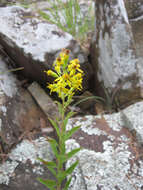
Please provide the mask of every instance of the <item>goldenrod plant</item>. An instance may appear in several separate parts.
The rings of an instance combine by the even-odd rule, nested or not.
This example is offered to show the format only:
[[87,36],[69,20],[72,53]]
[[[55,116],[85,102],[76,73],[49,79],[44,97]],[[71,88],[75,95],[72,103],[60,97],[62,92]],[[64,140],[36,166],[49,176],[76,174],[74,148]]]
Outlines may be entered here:
[[65,169],[65,165],[68,160],[72,157],[79,151],[80,151],[80,148],[74,149],[70,152],[66,152],[66,147],[65,149],[66,141],[81,127],[79,126],[73,127],[72,129],[67,131],[66,128],[67,123],[69,118],[73,116],[74,112],[69,111],[68,113],[67,108],[70,104],[72,102],[72,98],[75,93],[75,91],[83,89],[82,88],[83,72],[80,68],[79,60],[78,59],[74,59],[70,61],[69,60],[70,51],[67,49],[63,49],[56,60],[53,65],[55,71],[51,70],[45,71],[47,75],[51,76],[55,79],[54,80],[52,84],[48,84],[47,86],[50,90],[51,93],[56,92],[57,93],[59,98],[61,98],[61,103],[57,101],[59,112],[59,116],[60,117],[55,120],[49,119],[55,130],[58,138],[57,140],[52,138],[48,138],[48,140],[51,146],[53,153],[55,157],[55,161],[51,161],[49,162],[42,159],[38,159],[45,165],[46,165],[49,170],[53,175],[55,179],[56,180],[43,179],[39,178],[39,181],[51,190],[67,190],[70,184],[71,180],[71,175],[73,171],[78,164],[78,160],[72,164],[69,168]]

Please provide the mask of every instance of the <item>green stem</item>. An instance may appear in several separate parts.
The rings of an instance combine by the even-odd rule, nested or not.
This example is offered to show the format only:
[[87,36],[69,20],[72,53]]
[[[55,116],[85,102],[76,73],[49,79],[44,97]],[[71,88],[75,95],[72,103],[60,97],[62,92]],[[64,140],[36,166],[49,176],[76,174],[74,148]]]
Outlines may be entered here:
[[[65,152],[62,152],[62,148],[63,142],[65,145],[65,142],[63,138],[62,138],[65,132],[64,129],[64,120],[66,107],[65,106],[65,98],[63,95],[62,102],[62,106],[61,121],[62,119],[60,127],[61,138],[59,138],[59,154],[62,155],[60,154],[65,154]],[[63,172],[64,168],[64,164],[63,162],[62,167],[60,162],[58,159],[57,161],[58,169],[57,167],[58,171],[57,170],[58,174],[62,172]],[[60,181],[56,182],[58,183],[57,186],[57,190],[62,190],[62,186],[61,188],[62,183]]]

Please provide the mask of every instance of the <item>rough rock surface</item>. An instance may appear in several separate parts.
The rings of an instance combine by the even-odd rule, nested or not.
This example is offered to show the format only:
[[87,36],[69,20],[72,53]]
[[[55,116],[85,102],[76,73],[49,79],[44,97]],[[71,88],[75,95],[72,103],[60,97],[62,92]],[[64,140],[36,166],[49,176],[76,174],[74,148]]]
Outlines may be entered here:
[[124,0],[128,15],[129,19],[131,19],[141,16],[143,13],[143,0]]
[[[142,190],[143,186],[143,149],[142,151],[143,135],[142,127],[143,121],[143,102],[139,102],[125,109],[121,112],[108,115],[99,115],[97,116],[89,115],[82,117],[77,117],[70,119],[67,127],[67,131],[76,125],[81,125],[80,130],[74,134],[72,138],[67,141],[66,146],[68,152],[73,148],[82,147],[81,151],[66,164],[67,168],[74,160],[79,159],[79,166],[74,170],[72,181],[69,190],[97,190],[102,189],[107,190],[111,189],[120,190]],[[38,183],[35,178],[38,176],[47,178],[51,177],[43,167],[37,160],[38,156],[45,159],[52,160],[53,156],[49,145],[45,138],[40,138],[32,142],[25,140],[23,141],[13,149],[9,155],[9,160],[2,165],[0,165],[0,187],[4,190],[17,190],[21,189],[24,190],[29,189],[33,190],[36,189],[45,190],[45,187]]]
[[58,106],[53,102],[52,98],[49,97],[47,93],[46,95],[46,92],[35,82],[33,82],[28,88],[29,91],[32,95],[35,100],[46,115],[48,117],[49,117],[54,120],[58,117],[59,117],[58,108]]
[[45,85],[47,81],[51,81],[51,77],[47,77],[43,70],[52,68],[53,62],[58,55],[62,48],[69,48],[71,51],[71,58],[79,58],[81,66],[85,73],[84,78],[84,89],[88,88],[89,84],[89,80],[91,76],[91,68],[88,62],[87,57],[77,42],[73,38],[71,35],[62,31],[56,26],[48,23],[35,17],[35,16],[31,14],[30,10],[25,9],[17,6],[8,7],[0,8],[0,23],[3,27],[0,28],[0,43],[9,56],[14,60],[17,66],[23,66],[24,70],[20,72],[27,78]]
[[143,102],[140,102],[136,104],[129,107],[121,112],[110,115],[96,116],[91,115],[83,117],[78,117],[70,120],[68,127],[69,130],[73,126],[81,125],[80,130],[75,134],[74,134],[73,138],[67,141],[67,151],[81,146],[82,150],[73,158],[69,162],[68,160],[67,166],[69,166],[74,160],[79,159],[79,166],[75,169],[71,185],[69,189],[72,190],[78,189],[85,190],[97,190],[102,189],[107,190],[111,189],[122,190],[141,190],[143,187],[143,169],[142,148],[143,138],[138,139],[137,133],[142,137]]
[[23,141],[14,149],[12,151],[9,155],[9,160],[2,164],[0,164],[0,189],[5,190],[29,190],[35,190],[37,189],[42,190],[46,190],[47,188],[45,187],[37,181],[37,177],[39,177],[51,179],[52,177],[49,173],[46,168],[43,167],[37,159],[38,157],[46,159],[47,161],[51,161],[53,158],[52,152],[51,151],[50,146],[46,140],[46,139],[41,137],[36,140],[32,142],[25,140]]
[[143,13],[142,15],[134,19],[131,19],[129,20],[132,27],[132,30],[135,42],[136,47],[136,51],[138,58],[138,65],[139,79],[141,90],[141,94],[143,98],[143,37],[142,33],[143,29]]
[[140,91],[139,87],[138,76],[136,67],[137,65],[137,61],[134,42],[130,24],[129,23],[126,10],[124,4],[124,0],[102,0],[100,1],[95,1],[95,24],[96,22],[95,32],[92,40],[91,51],[91,59],[95,72],[95,89],[100,88],[96,91],[101,92],[100,95],[104,94],[103,93],[103,86],[111,96],[113,100],[115,96],[122,104],[133,99],[135,99],[140,96]]
[[10,72],[8,72],[8,68],[6,64],[2,58],[0,58],[0,74],[1,72],[0,79],[0,140],[1,144],[0,149],[0,154],[9,152],[10,148],[14,146],[25,137],[29,138],[33,138],[34,136],[35,135],[40,133],[42,128],[46,127],[48,123],[46,115],[42,112],[40,108],[36,105],[34,100],[33,100],[31,95],[25,90],[27,89],[22,88],[20,82],[18,82],[15,76]]

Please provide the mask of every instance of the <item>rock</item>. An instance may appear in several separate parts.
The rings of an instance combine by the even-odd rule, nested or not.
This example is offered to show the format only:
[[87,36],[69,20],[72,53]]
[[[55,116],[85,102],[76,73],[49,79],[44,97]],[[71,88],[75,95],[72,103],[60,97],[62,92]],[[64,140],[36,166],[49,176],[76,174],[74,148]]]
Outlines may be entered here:
[[95,17],[96,21],[95,32],[92,40],[91,49],[91,58],[92,64],[94,68],[95,80],[95,89],[102,97],[106,90],[106,92],[111,99],[112,103],[116,98],[121,105],[131,100],[135,99],[140,96],[140,91],[138,77],[138,73],[136,67],[138,62],[135,50],[135,46],[131,29],[128,19],[126,10],[124,4],[123,0],[114,0],[116,1],[110,0],[103,0],[99,1],[95,1],[95,5],[96,15]]
[[35,100],[43,111],[47,116],[47,117],[52,119],[55,120],[57,118],[59,118],[59,114],[58,107],[43,89],[35,82],[33,82],[28,88],[29,91],[32,95]]
[[143,13],[143,0],[124,0],[128,15],[129,19],[131,19],[141,16]]
[[[140,142],[136,134],[136,132],[142,137],[143,132],[142,131],[143,102],[139,102],[127,108],[123,112],[115,113],[110,115],[94,116],[90,115],[82,117],[71,118],[66,129],[70,130],[74,126],[81,125],[80,130],[75,133],[72,138],[67,141],[67,151],[74,149],[72,148],[82,147],[81,151],[72,159],[68,161],[67,166],[70,166],[73,161],[77,159],[79,160],[79,166],[74,170],[72,181],[69,190],[81,189],[82,190],[97,190],[101,189],[108,190],[108,189],[141,190],[143,186],[143,163],[142,156],[143,152],[141,143],[143,143],[143,139],[141,137]],[[131,122],[132,126],[129,126]]]
[[132,30],[135,42],[136,48],[136,53],[138,57],[138,63],[137,67],[139,75],[139,79],[141,90],[141,95],[143,98],[143,37],[142,33],[143,29],[143,16],[141,16],[134,19],[131,19],[129,20],[132,27]]
[[137,103],[132,105],[123,110],[123,112],[121,112],[121,114],[126,126],[135,136],[139,144],[143,144],[143,127],[142,129],[143,122],[142,117],[143,119],[143,102],[139,102]]
[[90,64],[88,62],[87,56],[82,50],[79,44],[75,41],[71,35],[62,31],[55,25],[47,23],[47,22],[37,18],[29,9],[25,9],[18,6],[11,6],[9,7],[0,8],[0,24],[4,26],[0,30],[0,43],[9,56],[15,61],[17,67],[24,67],[24,70],[19,73],[23,75],[30,80],[36,81],[45,86],[47,82],[51,82],[51,77],[47,77],[43,70],[51,69],[54,61],[57,57],[62,48],[67,48],[71,50],[71,58],[78,58],[80,61],[81,67],[85,72],[83,84],[84,90],[89,87],[89,80],[91,76],[92,72]]
[[41,132],[41,128],[46,128],[48,123],[46,115],[42,112],[40,108],[36,105],[34,100],[33,100],[31,95],[27,92],[27,90],[22,88],[14,75],[10,72],[8,72],[8,69],[5,62],[4,62],[1,57],[0,62],[0,72],[1,74],[0,79],[1,77],[0,84],[0,136],[0,140],[2,140],[1,144],[3,148],[4,153],[5,153],[9,152],[11,148],[21,141],[24,138],[33,138],[36,134],[40,134]]
[[[67,152],[73,149],[73,148],[82,147],[79,153],[66,163],[66,167],[69,167],[73,161],[77,159],[79,160],[79,164],[72,175],[72,181],[68,190],[96,190],[100,189],[109,190],[107,189],[141,190],[143,186],[143,162],[142,158],[143,152],[142,148],[143,138],[143,133],[142,129],[143,121],[143,101],[130,106],[118,113],[94,116],[93,115],[89,115],[81,117],[75,117],[70,119],[67,126],[67,130],[71,129],[74,126],[81,126],[81,128],[73,135],[71,139],[67,140],[66,145]],[[37,159],[37,157],[50,160],[54,158],[49,144],[43,136],[33,141],[24,140],[14,148],[13,148],[9,154],[9,159],[0,166],[0,188],[4,190],[17,190],[21,189],[24,190],[28,189],[33,190],[37,189],[42,190],[47,190],[44,186],[37,182],[36,178],[41,177],[47,179],[53,179],[49,172],[41,165]]]
[[38,177],[52,179],[51,175],[43,165],[39,162],[37,158],[42,158],[48,161],[54,160],[53,159],[53,155],[49,144],[46,140],[45,138],[41,137],[32,142],[25,140],[23,141],[13,149],[9,155],[9,160],[2,164],[0,164],[0,188],[3,190],[8,190],[6,189],[13,190],[20,190],[18,189],[24,190],[28,189],[33,190],[37,189],[41,190],[45,190],[48,189],[37,180]]

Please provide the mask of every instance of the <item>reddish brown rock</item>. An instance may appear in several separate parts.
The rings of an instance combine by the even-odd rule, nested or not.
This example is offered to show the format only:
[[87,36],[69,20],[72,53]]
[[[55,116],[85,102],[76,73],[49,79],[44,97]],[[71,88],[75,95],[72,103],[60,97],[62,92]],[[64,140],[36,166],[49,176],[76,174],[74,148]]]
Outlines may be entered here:
[[4,62],[1,57],[0,64],[0,72],[4,74],[1,75],[0,86],[0,111],[1,115],[0,120],[0,133],[2,144],[3,150],[6,154],[10,149],[10,148],[17,144],[19,142],[24,138],[30,138],[32,139],[36,134],[40,134],[41,132],[41,128],[43,128],[47,127],[47,117],[41,110],[37,105],[30,94],[27,90],[20,87],[20,84],[12,73],[8,72],[8,69],[5,62]]

